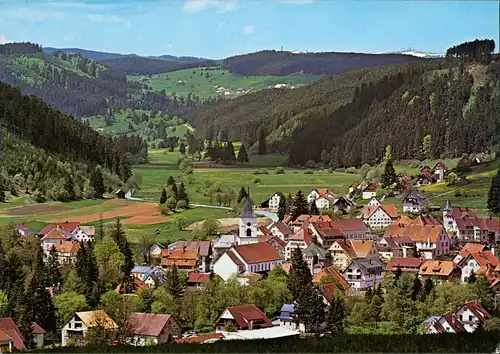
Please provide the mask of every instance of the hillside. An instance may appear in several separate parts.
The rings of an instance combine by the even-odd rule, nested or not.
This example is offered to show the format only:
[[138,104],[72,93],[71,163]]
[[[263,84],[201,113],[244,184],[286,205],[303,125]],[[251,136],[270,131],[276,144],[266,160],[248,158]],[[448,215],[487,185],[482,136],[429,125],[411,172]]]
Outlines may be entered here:
[[153,75],[149,77],[133,75],[126,77],[129,81],[142,83],[154,90],[165,90],[168,95],[175,95],[179,97],[195,96],[202,98],[221,96],[228,98],[234,98],[246,93],[263,89],[280,84],[286,84],[294,86],[298,86],[310,83],[320,78],[320,75],[310,75],[302,74],[282,76],[242,76],[233,74],[219,66],[217,67],[211,67],[187,69]]
[[97,115],[107,115],[111,118],[112,110],[128,108],[139,109],[152,109],[161,110],[170,115],[176,115],[183,114],[190,107],[196,104],[194,100],[182,102],[169,98],[163,93],[146,90],[139,83],[127,83],[125,74],[120,70],[86,58],[77,54],[68,54],[60,52],[52,54],[43,53],[40,47],[27,43],[0,45],[0,81],[16,86],[25,94],[34,95],[39,97],[52,106],[66,113],[81,117]]
[[[265,90],[213,106],[205,105],[187,118],[189,122],[194,123],[206,138],[212,139],[219,134],[225,139],[244,140],[249,146],[257,141],[260,130],[267,136],[268,151],[289,155],[291,164],[304,164],[309,160],[322,160],[333,167],[358,166],[364,163],[375,163],[379,161],[387,144],[391,144],[394,159],[424,158],[458,156],[464,153],[485,151],[497,140],[495,115],[500,113],[500,64],[495,62],[486,67],[479,64],[471,64],[464,70],[462,66],[454,65],[453,69],[441,61],[425,61],[421,63],[398,65],[353,71],[334,77],[327,77],[307,86],[293,90]],[[423,149],[423,137],[430,134],[430,144]]]
[[208,66],[214,66],[215,62],[210,60],[200,61],[172,61],[160,59],[146,58],[135,56],[130,56],[121,58],[104,60],[102,62],[106,64],[108,67],[112,67],[121,71],[129,75],[149,75],[185,69]]
[[296,53],[281,51],[267,50],[258,52],[235,56],[224,59],[223,64],[232,73],[240,75],[271,75],[282,76],[297,73],[301,73],[319,75],[337,75],[349,71],[364,68],[376,67],[393,64],[400,64],[425,60],[414,56],[398,54],[373,54],[351,53],[323,52],[325,53]]

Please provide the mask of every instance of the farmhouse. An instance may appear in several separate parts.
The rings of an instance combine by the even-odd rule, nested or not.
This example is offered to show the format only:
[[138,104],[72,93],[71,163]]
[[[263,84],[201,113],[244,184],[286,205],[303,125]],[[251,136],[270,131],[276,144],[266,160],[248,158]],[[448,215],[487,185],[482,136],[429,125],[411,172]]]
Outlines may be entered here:
[[220,276],[223,280],[227,280],[231,275],[247,272],[252,272],[260,274],[267,273],[271,268],[272,264],[282,264],[282,259],[277,250],[267,243],[261,242],[262,243],[257,243],[241,245],[236,245],[232,247],[221,256],[214,264],[214,273]]
[[380,186],[378,183],[374,182],[371,182],[367,184],[367,185],[362,191],[362,199],[365,200],[367,200],[376,197],[377,192],[380,188]]
[[425,260],[420,267],[418,275],[424,281],[429,278],[438,282],[447,281],[456,281],[460,280],[460,275],[461,273],[460,268],[457,268],[453,261],[427,260]]
[[261,207],[264,208],[270,208],[268,209],[272,211],[276,211],[279,209],[279,205],[281,201],[281,200],[285,200],[286,198],[284,194],[278,191],[273,194],[270,198],[265,201],[261,203]]
[[130,324],[132,336],[126,341],[129,343],[136,346],[144,346],[149,340],[155,344],[158,344],[170,342],[174,339],[182,336],[182,330],[180,326],[170,314],[133,313],[130,319]]
[[409,213],[413,213],[418,214],[426,210],[428,206],[428,202],[423,192],[419,190],[413,190],[407,194],[403,200],[402,204],[403,208],[403,212]]
[[226,332],[230,326],[237,330],[254,330],[262,328],[273,327],[272,323],[262,311],[254,305],[247,305],[243,306],[238,306],[228,307],[220,316],[215,323],[216,332]]
[[16,225],[16,230],[20,236],[25,238],[29,236],[31,231],[30,227],[24,224],[18,224],[20,225]]
[[462,305],[453,313],[448,313],[442,316],[432,320],[432,322],[425,328],[425,333],[435,334],[438,333],[461,333],[466,332],[471,333],[475,331],[484,324],[485,320],[489,319],[492,317],[477,300],[473,301],[470,301]]
[[57,257],[59,262],[66,265],[70,264],[74,264],[76,261],[76,256],[78,251],[80,247],[80,243],[76,241],[69,240],[67,241],[60,241],[55,244],[55,249],[57,253]]
[[61,341],[63,346],[68,345],[68,342],[72,341],[77,344],[84,344],[88,329],[95,327],[101,327],[109,331],[113,331],[118,328],[116,324],[106,312],[102,310],[97,310],[93,311],[77,312],[63,325],[61,332]]
[[[205,283],[209,281],[211,273],[202,273],[190,272],[187,277],[186,282],[186,286],[192,288],[201,289],[204,285]],[[217,275],[213,275],[214,277],[218,277]]]
[[344,214],[348,214],[352,209],[353,211],[356,207],[356,203],[350,199],[346,196],[341,196],[334,201],[332,207],[335,213],[336,212],[340,211]]
[[378,259],[373,259],[370,258],[366,259],[356,259],[352,260],[345,270],[341,273],[353,289],[360,290],[364,290],[378,285],[382,279],[383,265]]
[[336,199],[337,199],[337,195],[327,189],[314,189],[308,194],[307,198],[307,202],[310,204],[314,202],[315,203],[317,208],[320,209],[328,209],[330,208],[330,204]]
[[392,223],[396,220],[397,216],[397,209],[395,205],[366,205],[363,209],[363,214],[362,218],[365,223],[372,229],[380,229],[388,227]]
[[433,184],[437,182],[437,180],[433,174],[427,172],[423,172],[418,178],[416,181],[415,185],[418,187],[425,186]]
[[174,244],[169,245],[166,249],[162,250],[162,261],[161,263],[162,267],[170,267],[175,264],[180,269],[188,271],[193,271],[197,270],[201,272],[208,272],[210,269],[212,253],[212,245],[211,241],[179,241]]
[[469,253],[468,255],[464,257],[457,263],[457,267],[461,269],[461,278],[462,282],[466,282],[472,273],[477,273],[475,272],[482,268],[486,269],[489,266],[495,268],[499,263],[498,259],[492,252],[488,250],[489,251],[473,252]]

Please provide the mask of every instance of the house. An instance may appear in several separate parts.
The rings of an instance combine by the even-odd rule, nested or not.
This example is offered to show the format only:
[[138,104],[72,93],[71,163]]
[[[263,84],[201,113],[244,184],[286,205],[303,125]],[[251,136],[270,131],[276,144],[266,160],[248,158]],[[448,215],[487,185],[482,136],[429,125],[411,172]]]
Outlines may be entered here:
[[413,252],[415,249],[415,243],[410,237],[406,236],[384,236],[378,241],[376,246],[378,251],[381,258],[388,260],[394,257],[408,257],[413,256]]
[[465,333],[466,331],[464,327],[455,314],[456,313],[449,312],[441,316],[433,316],[429,323],[424,330],[424,333],[429,334],[456,333]]
[[381,203],[376,197],[372,197],[367,203],[366,205],[371,206],[377,206],[381,205]]
[[356,203],[348,198],[347,196],[342,196],[338,198],[333,202],[332,207],[335,213],[336,212],[340,211],[344,214],[348,214],[352,209],[353,211],[356,207]]
[[265,201],[261,203],[261,207],[264,208],[269,208],[270,211],[278,211],[281,200],[286,200],[286,198],[284,194],[278,191],[273,194],[270,198]]
[[71,234],[71,238],[76,241],[81,242],[85,242],[92,241],[94,240],[95,232],[95,228],[92,226],[81,226],[79,225]]
[[296,330],[298,329],[297,322],[297,317],[294,310],[295,305],[293,303],[291,304],[283,304],[283,305],[280,310],[280,313],[276,320],[279,326],[282,327],[292,330]]
[[57,228],[67,234],[71,234],[80,226],[80,222],[71,222],[65,221],[65,222],[54,224],[48,224],[37,233],[35,234],[41,238],[42,238],[55,228]]
[[165,271],[161,267],[157,266],[136,266],[132,269],[131,274],[135,277],[142,281],[150,287],[154,287],[158,281],[160,283],[164,283],[167,281]]
[[498,218],[483,218],[465,217],[460,219],[456,219],[455,221],[457,228],[456,237],[459,242],[466,242],[473,241],[471,242],[491,243],[495,242],[499,239],[500,229],[500,223]]
[[395,258],[391,258],[387,264],[384,270],[389,271],[395,272],[400,269],[402,272],[406,272],[418,274],[420,266],[425,261],[420,258],[403,258],[397,257]]
[[420,187],[429,185],[433,184],[437,182],[437,180],[434,175],[427,172],[424,172],[418,177],[415,183],[415,186]]
[[294,220],[291,224],[291,228],[293,232],[298,232],[303,226],[307,221],[308,223],[309,224],[313,224],[325,222],[330,222],[331,218],[327,215],[311,215],[303,214],[305,215],[301,215]]
[[80,242],[70,240],[66,241],[61,240],[55,244],[55,248],[57,255],[58,261],[62,264],[75,264],[76,260],[77,253],[80,247]]
[[236,276],[236,280],[241,284],[239,285],[246,286],[250,284],[250,283],[254,283],[259,281],[262,279],[262,275],[260,274],[248,271],[244,271],[246,272],[241,273]]
[[121,199],[125,199],[126,192],[122,189],[118,189],[115,193],[116,198]]
[[162,251],[165,247],[164,246],[157,242],[155,242],[150,248],[149,253],[151,257],[157,258],[161,258],[162,256]]
[[144,346],[149,341],[155,344],[167,343],[172,341],[173,339],[181,337],[182,333],[181,327],[173,317],[169,314],[162,314],[140,313],[135,313],[131,314],[130,323],[130,331],[132,336],[126,340],[129,343],[136,346]]
[[230,327],[233,330],[254,330],[264,328],[273,327],[272,323],[266,315],[258,308],[254,305],[247,305],[243,306],[238,306],[228,307],[218,318],[215,323],[216,332],[228,332]]
[[339,239],[332,244],[329,249],[332,259],[332,264],[338,269],[343,270],[348,267],[352,260],[360,258],[378,258],[378,252],[373,241],[369,240],[349,240]]
[[108,314],[103,310],[93,310],[95,311],[76,312],[63,326],[61,332],[61,341],[63,346],[70,344],[68,343],[84,344],[86,335],[89,328],[97,327],[101,327],[109,331],[115,331],[118,327]]
[[334,266],[330,266],[322,269],[315,275],[314,274],[313,283],[318,284],[322,283],[323,284],[329,284],[332,282],[338,286],[340,290],[345,291],[349,289],[350,285],[338,270]]
[[404,198],[402,202],[403,212],[407,213],[411,213],[418,214],[424,212],[428,207],[428,203],[427,199],[422,191],[418,190],[413,190],[407,194]]
[[[327,248],[331,246],[335,240],[345,238],[344,234],[337,223],[333,221],[317,223],[308,223],[308,228],[312,233],[314,240],[313,242],[317,242],[319,244],[323,247]],[[304,223],[304,228],[306,225]]]
[[486,245],[479,243],[466,243],[455,257],[453,261],[454,261],[455,264],[459,264],[460,260],[472,253],[473,252],[482,252],[486,250]]
[[320,209],[328,209],[330,208],[330,204],[336,199],[337,199],[337,195],[327,189],[314,189],[308,194],[307,199],[308,204],[315,202],[317,208]]
[[[186,281],[186,286],[198,289],[201,289],[203,286],[210,278],[211,273],[203,273],[189,272]],[[218,275],[214,275],[212,276],[216,276]]]
[[405,227],[411,224],[414,225],[441,225],[440,222],[430,215],[419,215],[414,218],[410,218],[409,216],[403,215],[398,219],[386,228],[385,233],[384,231],[384,236],[395,237],[401,235]]
[[45,334],[46,336],[46,331],[39,325],[35,322],[33,322],[32,329],[33,343],[36,349],[40,349],[43,348],[44,344]]
[[15,231],[16,230],[20,236],[25,238],[29,236],[31,231],[30,227],[24,224],[18,224],[20,225],[16,225]]
[[284,248],[286,244],[284,241],[283,241],[278,237],[271,234],[267,234],[265,235],[259,235],[258,238],[259,242],[266,242],[277,250],[279,254],[283,259],[284,256]]
[[233,275],[245,272],[252,272],[260,274],[269,272],[272,264],[281,264],[283,261],[277,249],[265,242],[256,243],[240,245],[236,245],[232,247],[221,256],[214,264],[214,273],[218,275],[224,280],[226,280]]
[[353,289],[363,291],[376,286],[382,281],[383,265],[378,259],[367,258],[369,259],[356,259],[352,260],[345,270],[341,273]]
[[438,282],[445,281],[456,281],[460,280],[461,270],[451,261],[429,260],[425,260],[421,265],[418,274],[420,278],[424,281],[429,278]]
[[308,265],[312,273],[314,275],[316,271],[331,265],[331,259],[330,252],[324,248],[313,242],[302,251],[304,259]]
[[292,236],[285,246],[284,255],[285,261],[291,258],[292,253],[294,249],[298,248],[302,250],[306,249],[308,245],[310,245],[313,241],[313,235],[311,230],[309,228],[305,229],[302,229]]
[[[131,294],[135,293],[139,290],[144,289],[148,289],[149,287],[145,282],[136,277],[133,278],[134,284],[133,290],[132,288],[130,292]],[[127,289],[122,289],[122,283],[120,283],[115,289],[116,292],[121,293],[126,293],[125,290]]]
[[445,173],[448,169],[442,161],[438,161],[432,170],[437,182],[440,182],[444,180],[445,174]]
[[363,214],[362,218],[365,223],[372,229],[382,229],[387,227],[396,220],[397,216],[397,209],[395,205],[375,205],[371,206],[367,205],[363,209]]
[[292,232],[285,223],[278,221],[271,223],[268,227],[268,229],[273,235],[278,237],[285,242],[288,242],[289,239],[293,233]]
[[499,265],[499,260],[491,251],[487,250],[487,251],[476,252],[472,252],[467,255],[460,260],[457,265],[461,270],[461,281],[466,282],[469,277],[478,270],[482,268],[487,269],[488,265],[493,268]]
[[47,253],[60,242],[63,241],[67,241],[71,240],[71,234],[64,229],[59,227],[54,227],[47,233],[43,236],[42,241],[42,247],[46,253]]
[[212,245],[211,241],[179,241],[172,246],[168,245],[167,249],[162,249],[162,259],[161,266],[167,268],[176,265],[178,269],[188,271],[195,271],[206,272],[210,271],[212,252]]
[[60,241],[65,241],[88,242],[94,240],[95,232],[95,228],[92,226],[83,226],[76,222],[68,222],[53,224],[48,224],[36,235],[42,238],[42,248],[48,253],[53,246]]
[[363,200],[367,200],[372,198],[376,196],[377,192],[380,188],[380,186],[378,183],[374,182],[371,182],[367,184],[367,185],[362,191],[362,198]]
[[415,247],[424,259],[434,259],[435,257],[445,255],[449,253],[451,245],[451,241],[442,225],[426,225],[410,224],[405,227],[401,233],[401,236],[407,236],[411,238],[411,240],[415,242]]
[[334,221],[345,237],[347,239],[361,240],[369,238],[369,233],[370,235],[371,230],[361,219],[357,218],[355,219],[339,219]]
[[8,351],[12,351],[13,348],[18,351],[22,351],[26,349],[24,342],[24,338],[19,329],[10,316],[5,318],[0,318],[0,347],[2,348],[2,352],[7,351],[4,349],[9,349]]
[[348,192],[351,196],[355,191],[356,190],[360,188],[360,184],[362,184],[358,181],[354,181],[354,183],[353,181],[349,187]]

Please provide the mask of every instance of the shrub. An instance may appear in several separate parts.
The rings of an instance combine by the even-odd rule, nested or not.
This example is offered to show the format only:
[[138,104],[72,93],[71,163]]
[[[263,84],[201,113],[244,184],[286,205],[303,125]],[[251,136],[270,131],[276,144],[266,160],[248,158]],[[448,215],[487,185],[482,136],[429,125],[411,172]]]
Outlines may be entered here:
[[260,183],[261,179],[260,178],[256,176],[257,177],[253,177],[252,181],[255,185],[256,184]]
[[308,160],[305,165],[305,167],[310,168],[314,168],[316,164],[317,163],[313,160]]
[[189,225],[189,222],[186,217],[180,215],[174,218],[174,224],[178,230],[182,231],[185,227]]
[[275,174],[285,174],[285,171],[283,167],[276,167],[275,172]]
[[352,166],[350,167],[349,167],[346,169],[345,170],[346,173],[353,174],[356,172],[356,168]]
[[313,170],[309,169],[307,170],[306,171],[305,169],[304,174],[312,174],[315,172]]
[[166,205],[169,209],[173,211],[174,210],[175,210],[177,203],[176,199],[173,197],[171,197],[167,199]]
[[344,168],[337,168],[333,171],[337,172],[342,173],[346,172],[346,169]]
[[261,170],[255,169],[253,171],[252,169],[252,174],[258,175],[261,174]]
[[294,174],[298,174],[300,172],[298,170],[294,170],[293,172]]
[[459,189],[458,188],[455,192],[455,197],[459,197],[462,196],[462,191]]
[[186,201],[184,200],[179,200],[176,205],[176,208],[179,209],[187,209],[188,205]]
[[261,174],[269,174],[268,170],[266,168],[262,168],[260,171]]
[[450,172],[446,178],[446,180],[448,185],[451,186],[458,184],[460,181],[460,180],[457,174],[453,172]]
[[44,194],[38,190],[35,190],[32,195],[33,200],[38,203],[44,203],[46,200],[46,198]]

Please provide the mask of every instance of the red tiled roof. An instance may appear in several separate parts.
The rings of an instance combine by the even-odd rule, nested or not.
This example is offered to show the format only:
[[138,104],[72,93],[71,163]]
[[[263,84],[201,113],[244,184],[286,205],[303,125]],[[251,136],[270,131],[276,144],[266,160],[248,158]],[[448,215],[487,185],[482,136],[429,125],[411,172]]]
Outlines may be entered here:
[[460,256],[464,257],[468,256],[471,252],[480,252],[484,250],[486,246],[484,244],[480,243],[466,243],[460,251],[460,253],[459,251]]
[[477,214],[471,209],[467,207],[463,208],[461,207],[457,207],[459,208],[453,208],[451,212],[448,212],[448,216],[454,219],[460,219],[466,217],[477,217]]
[[369,227],[360,219],[358,218],[354,218],[356,219],[340,219],[335,221],[342,231],[351,231],[368,232],[370,231]]
[[42,327],[35,322],[33,322],[32,327],[32,333],[35,334],[45,334],[46,332]]
[[425,173],[423,172],[428,172],[432,169],[428,166],[425,166],[421,168],[420,172]]
[[435,260],[425,260],[421,265],[419,271],[419,275],[430,276],[450,276],[456,268],[456,266],[453,261],[449,261],[443,260],[445,261]]
[[283,222],[279,222],[279,221],[273,223],[270,228],[272,229],[273,226],[277,228],[282,234],[286,236],[287,235],[291,234],[292,232]]
[[64,240],[70,237],[69,233],[64,230],[57,227],[52,229],[47,233],[46,233],[42,239],[43,240],[53,239]]
[[53,228],[58,227],[67,232],[71,233],[77,228],[80,226],[80,222],[61,222],[63,223],[52,224],[48,224],[37,234],[41,235],[45,235],[50,232]]
[[434,167],[433,170],[435,170],[439,168],[439,169],[448,170],[448,168],[442,161],[438,161]]
[[374,182],[370,182],[363,190],[363,192],[367,191],[376,192],[380,187],[380,185],[378,183]]
[[0,343],[7,343],[11,341],[13,341],[13,339],[8,335],[4,332],[0,330]]
[[7,335],[11,338],[12,338],[14,347],[18,350],[25,350],[24,339],[19,329],[14,322],[11,317],[7,317],[5,318],[0,318],[0,331],[4,332]]
[[263,226],[259,226],[258,229],[263,235],[272,235],[272,234],[267,227],[262,225]]
[[334,294],[338,293],[339,294],[343,294],[342,290],[335,283],[332,283],[328,284],[320,285],[319,288],[323,296],[327,301],[329,303],[330,303],[334,295]]
[[285,245],[285,241],[282,240],[278,237],[271,234],[272,235],[258,235],[258,242],[265,242],[271,244],[274,242],[275,242],[281,246],[283,246]]
[[313,280],[314,283],[319,283],[323,277],[330,276],[334,279],[336,279],[341,286],[345,289],[349,289],[350,285],[337,269],[332,266],[321,269],[314,277]]
[[457,316],[453,313],[449,312],[443,315],[443,316],[453,329],[458,333],[462,332],[466,332],[465,328],[464,327],[456,317]]
[[476,261],[481,267],[486,267],[488,263],[489,264],[493,267],[495,267],[499,264],[499,260],[498,259],[492,252],[488,250],[488,251],[475,252],[471,252],[470,254]]
[[229,250],[225,252],[233,262],[237,265],[243,265],[243,262],[232,252],[234,251]]
[[352,259],[358,258],[357,257],[356,253],[351,244],[348,240],[342,239],[337,239],[339,240],[335,240],[334,244],[338,244],[347,256],[348,256]]
[[401,269],[401,271],[412,272],[418,273],[420,265],[424,262],[421,258],[411,258],[393,257],[388,262],[385,269],[388,271],[396,271],[397,269]]
[[57,252],[68,253],[76,254],[77,253],[79,248],[80,248],[80,243],[76,241],[60,241],[55,244],[55,248]]
[[477,318],[481,321],[484,321],[484,319],[488,319],[492,317],[484,307],[476,300],[465,303],[462,307],[467,306],[470,311],[474,313]]
[[411,224],[407,226],[403,229],[402,236],[407,236],[411,238],[415,242],[426,242],[429,240],[434,243],[438,241],[439,236],[444,229],[442,225],[417,225]]
[[[149,286],[141,280],[139,278],[135,277],[134,278],[134,282],[136,290],[149,288]],[[120,284],[116,287],[115,291],[120,293],[121,291],[122,285]]]
[[398,213],[397,208],[395,205],[379,205],[373,206],[365,205],[363,209],[364,216],[364,219],[369,219],[379,208],[383,210],[388,216],[392,218],[396,218]]
[[200,273],[190,272],[188,275],[186,282],[189,283],[204,283],[210,279],[210,273]]
[[259,327],[272,327],[273,325],[267,316],[258,308],[254,305],[248,305],[244,306],[235,306],[227,308],[227,309],[231,314],[238,325],[239,329],[248,329],[250,321],[261,321],[265,323],[259,325]]
[[273,261],[277,261],[281,260],[281,257],[276,249],[272,246],[267,243],[255,243],[253,244],[239,245],[233,246],[233,250],[248,264],[268,262]]
[[179,344],[186,343],[199,343],[199,344],[203,343],[208,340],[212,340],[214,339],[219,340],[225,337],[222,333],[213,333],[211,334],[204,334],[196,336],[184,338],[179,338],[174,341],[177,343],[181,343]]
[[20,224],[16,226],[21,230],[25,231],[29,231],[30,230],[29,226],[28,226],[24,224]]
[[308,245],[312,243],[312,234],[311,230],[307,229],[300,229],[298,232],[293,235],[290,239],[292,241],[301,241],[306,243],[306,245]]
[[422,172],[419,178],[419,180],[423,179],[427,180],[432,183],[436,182],[437,180],[435,176],[427,172]]
[[133,313],[130,319],[131,329],[133,333],[137,335],[154,336],[159,336],[162,331],[165,327],[171,318],[171,314],[161,314],[141,313]]

